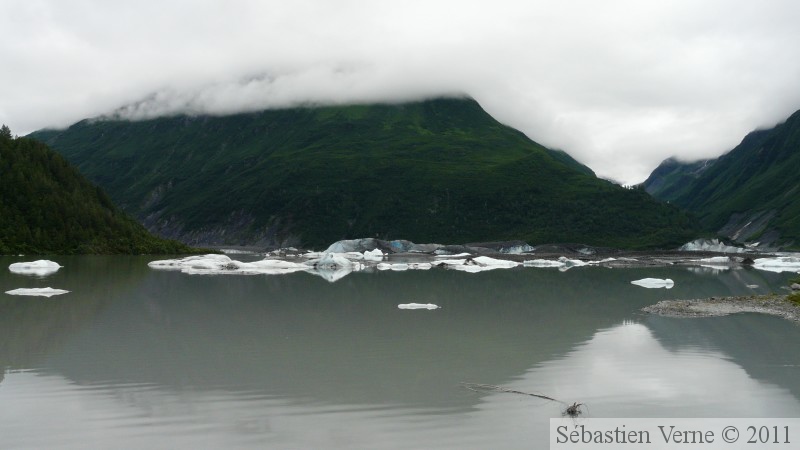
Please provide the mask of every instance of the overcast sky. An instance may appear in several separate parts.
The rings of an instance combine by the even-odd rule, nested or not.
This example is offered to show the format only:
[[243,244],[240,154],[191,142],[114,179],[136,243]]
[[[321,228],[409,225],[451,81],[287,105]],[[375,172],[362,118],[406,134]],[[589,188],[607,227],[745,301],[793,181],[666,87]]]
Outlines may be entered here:
[[411,100],[447,94],[467,94],[478,100],[489,113],[546,146],[563,149],[604,177],[627,183],[641,182],[660,161],[672,155],[689,160],[716,156],[736,145],[748,131],[777,124],[800,107],[800,2],[793,0],[667,0],[424,1],[340,0],[224,1],[190,0],[128,1],[106,0],[0,0],[0,120],[21,135],[47,126],[62,126],[136,103],[124,111],[134,118],[169,113],[224,113],[306,103],[334,103]]

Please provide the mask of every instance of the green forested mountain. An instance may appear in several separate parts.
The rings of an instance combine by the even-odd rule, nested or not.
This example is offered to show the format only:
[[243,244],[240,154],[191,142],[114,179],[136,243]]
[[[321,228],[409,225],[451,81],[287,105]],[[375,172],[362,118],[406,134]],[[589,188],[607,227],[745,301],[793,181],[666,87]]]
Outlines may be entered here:
[[62,254],[85,253],[176,253],[190,250],[185,245],[151,236],[144,228],[115,207],[108,196],[78,173],[64,158],[40,142],[29,138],[13,138],[5,127],[0,139],[0,254],[19,253],[31,254],[54,253]]
[[694,180],[696,180],[711,164],[714,160],[702,160],[690,163],[679,161],[673,158],[668,158],[661,163],[650,175],[643,185],[644,188],[648,193],[661,200],[668,201],[672,201],[684,194]]
[[[743,242],[773,242],[797,249],[800,243],[800,110],[784,122],[771,129],[752,132],[734,149],[715,160],[703,162],[704,168],[698,172],[696,163],[672,166],[661,164],[645,183],[645,187],[658,198],[671,201],[696,213],[705,227],[733,239]],[[673,179],[663,176],[664,171],[672,173]]]
[[48,143],[108,192],[114,201],[156,233],[195,244],[289,244],[322,247],[340,239],[365,237],[402,238],[418,242],[460,243],[521,238],[531,243],[572,242],[625,247],[673,246],[693,237],[694,228],[687,216],[676,208],[656,202],[642,190],[628,190],[595,177],[593,173],[563,152],[549,150],[493,119],[471,99],[438,99],[397,105],[382,104],[273,110],[221,117],[181,116],[139,121],[102,119],[86,120],[61,131],[40,131],[32,136]]

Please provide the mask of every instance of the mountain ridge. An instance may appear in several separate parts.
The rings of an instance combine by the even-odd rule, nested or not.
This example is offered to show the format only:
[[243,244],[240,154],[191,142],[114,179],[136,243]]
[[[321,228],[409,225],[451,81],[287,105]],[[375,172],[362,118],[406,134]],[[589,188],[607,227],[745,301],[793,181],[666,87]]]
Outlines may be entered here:
[[[760,129],[747,134],[738,146],[716,159],[704,162],[705,166],[698,174],[695,167],[697,163],[659,166],[644,183],[644,187],[657,198],[670,201],[697,214],[703,226],[723,236],[742,243],[778,244],[796,249],[800,244],[800,182],[797,174],[800,169],[800,110],[783,122],[770,129]],[[667,181],[664,172],[669,172],[672,179]]]
[[116,120],[83,120],[63,131],[42,131],[31,134],[52,146],[110,193],[114,200],[154,232],[192,244],[326,245],[342,239],[370,237],[410,239],[419,242],[457,243],[517,239],[539,242],[579,242],[625,247],[670,246],[691,238],[694,229],[689,218],[673,207],[658,204],[643,191],[627,190],[595,177],[592,171],[565,153],[547,149],[491,117],[473,100],[447,98],[400,104],[358,105],[272,110],[223,116],[176,116],[132,122]]

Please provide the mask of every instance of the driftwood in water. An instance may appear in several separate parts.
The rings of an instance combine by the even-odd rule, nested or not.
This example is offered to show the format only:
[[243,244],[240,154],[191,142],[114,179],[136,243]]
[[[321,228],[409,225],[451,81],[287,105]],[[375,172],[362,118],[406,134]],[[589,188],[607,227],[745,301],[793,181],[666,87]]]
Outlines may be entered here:
[[566,408],[562,413],[563,416],[576,417],[582,414],[581,406],[585,404],[575,402],[571,405],[561,401],[545,395],[527,392],[505,388],[501,386],[475,383],[470,383],[462,382],[461,385],[470,390],[477,392],[493,391],[517,394],[530,396],[560,403],[566,406]]

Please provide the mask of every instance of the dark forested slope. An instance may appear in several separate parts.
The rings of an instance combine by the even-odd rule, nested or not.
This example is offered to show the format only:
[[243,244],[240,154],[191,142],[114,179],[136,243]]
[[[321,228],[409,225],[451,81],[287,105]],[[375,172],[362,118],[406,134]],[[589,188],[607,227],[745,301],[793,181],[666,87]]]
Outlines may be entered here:
[[546,149],[519,132],[496,121],[471,99],[438,99],[425,102],[283,109],[219,117],[180,116],[138,121],[104,119],[86,120],[60,131],[41,131],[32,135],[48,143],[108,192],[113,200],[158,234],[197,244],[291,244],[321,247],[343,238],[375,237],[408,239],[418,242],[458,243],[519,238],[534,243],[565,241],[624,247],[674,246],[692,237],[695,229],[687,216],[676,208],[658,203],[642,190],[627,190],[596,177],[590,170],[562,152]]
[[143,227],[114,206],[108,196],[78,173],[62,156],[52,151],[39,141],[27,138],[13,138],[5,127],[0,139],[0,254],[19,253],[31,254],[52,253],[68,254],[77,253],[176,253],[191,250],[182,244],[157,238],[149,234]]

